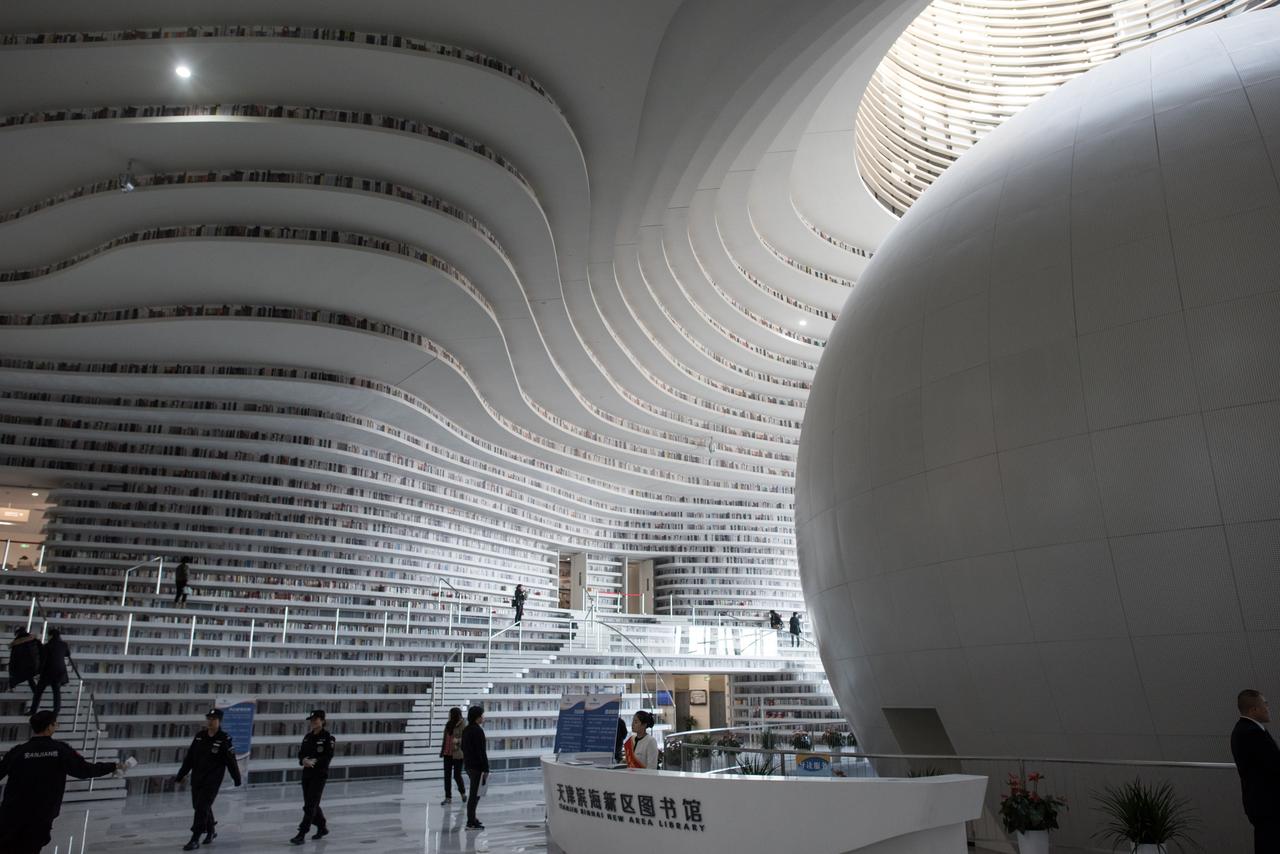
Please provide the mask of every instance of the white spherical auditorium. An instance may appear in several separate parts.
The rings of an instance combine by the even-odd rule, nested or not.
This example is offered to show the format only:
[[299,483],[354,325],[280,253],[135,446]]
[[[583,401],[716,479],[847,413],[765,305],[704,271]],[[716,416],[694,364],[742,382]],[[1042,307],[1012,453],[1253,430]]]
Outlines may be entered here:
[[1280,551],[1280,171],[1280,13],[1268,10],[1176,35],[1097,68],[1029,107],[965,154],[912,208],[882,246],[843,309],[818,371],[804,421],[798,475],[798,543],[803,583],[832,684],[866,748],[907,752],[939,734],[901,710],[934,709],[955,751],[965,753],[1225,760],[1236,692],[1248,686],[1279,694],[1280,617],[1274,608]]

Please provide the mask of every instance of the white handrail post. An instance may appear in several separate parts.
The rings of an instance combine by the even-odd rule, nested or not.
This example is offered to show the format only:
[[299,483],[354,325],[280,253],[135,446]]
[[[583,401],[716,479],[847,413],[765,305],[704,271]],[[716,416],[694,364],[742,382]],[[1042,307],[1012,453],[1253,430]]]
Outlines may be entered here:
[[252,658],[255,635],[256,622],[256,618],[251,618],[251,622],[249,636],[247,655],[247,658]]
[[[87,837],[87,825],[89,817],[89,811],[86,807],[84,821],[82,829],[80,854],[84,854]],[[70,850],[67,854],[71,854]]]
[[122,587],[122,591],[120,603],[121,607],[125,606],[125,602],[129,577],[131,570],[126,570],[124,575]]
[[410,631],[410,625],[411,609],[412,603],[410,601],[406,603],[406,613],[405,630],[406,636]]
[[7,572],[9,568],[8,564],[8,560],[12,539],[6,539],[4,548],[3,559],[0,559],[0,565],[3,565],[3,570]]
[[47,638],[48,625],[48,621],[47,617],[43,619],[42,627],[41,642],[42,643],[46,642]]
[[30,631],[34,616],[36,605],[36,597],[32,596],[26,628],[28,632]]
[[37,572],[43,572],[44,559],[46,550],[47,544],[42,544],[39,558],[37,566]]
[[127,656],[131,638],[131,633],[133,621],[133,615],[131,611],[128,616],[125,639],[124,641],[123,654]]
[[453,633],[453,616],[454,618],[453,604],[449,603],[447,606],[448,616],[448,625],[447,634],[451,636]]
[[486,673],[491,671],[492,648],[493,638],[493,619],[494,609],[491,607],[489,611],[489,624],[486,659]]
[[384,611],[384,616],[382,638],[382,644],[384,647],[387,645],[388,623],[389,616],[387,611]]
[[73,731],[78,727],[84,684],[83,679],[80,679],[77,693],[77,697],[72,729]]
[[338,640],[340,609],[335,609],[335,613],[333,635],[333,641],[336,646],[338,642]]
[[188,655],[190,658],[193,654],[194,639],[196,632],[197,616],[193,613],[191,620],[191,625],[188,650]]
[[465,674],[465,649],[460,643],[459,685],[463,681],[463,677]]
[[160,592],[164,563],[163,557],[159,557],[159,563],[154,594],[158,596]]
[[522,653],[523,649],[523,622],[520,622],[518,630],[518,651]]
[[287,644],[288,621],[289,613],[289,607],[285,605],[284,612],[282,634],[282,639],[281,641],[282,645]]

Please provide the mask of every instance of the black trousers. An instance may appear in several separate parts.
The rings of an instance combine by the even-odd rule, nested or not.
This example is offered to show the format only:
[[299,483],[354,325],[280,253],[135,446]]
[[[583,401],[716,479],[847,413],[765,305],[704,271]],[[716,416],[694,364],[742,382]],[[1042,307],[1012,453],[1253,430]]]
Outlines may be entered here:
[[1254,854],[1280,854],[1280,820],[1254,823]]
[[319,830],[327,829],[327,821],[320,804],[324,789],[327,782],[327,777],[319,776],[308,777],[305,773],[301,782],[304,800],[303,817],[298,830],[299,834],[306,834],[313,824]]
[[192,834],[209,833],[214,831],[216,823],[213,813],[212,806],[219,792],[219,787],[215,786],[198,787],[193,786],[191,790],[191,796],[194,813],[193,823],[191,828]]
[[468,795],[467,808],[467,824],[477,823],[476,810],[480,794],[481,786],[481,782],[484,772],[479,770],[468,768],[467,772],[471,787]]
[[39,680],[34,689],[31,708],[31,715],[38,711],[40,701],[46,688],[52,688],[53,694],[53,710],[55,714],[59,712],[61,707],[61,686],[57,677],[52,681],[48,681],[43,675]]
[[796,647],[800,646],[800,635],[797,633],[792,633],[791,636],[792,646]]
[[51,840],[52,822],[41,819],[22,821],[13,821],[10,816],[0,817],[5,827],[0,832],[0,850],[7,854],[38,854]]
[[462,774],[463,764],[461,760],[457,760],[450,756],[444,756],[443,761],[445,798],[452,798],[452,783],[456,782],[458,792],[460,797],[466,797],[466,789]]
[[514,622],[519,624],[522,620],[523,616],[524,605],[518,605],[515,609],[515,615]]

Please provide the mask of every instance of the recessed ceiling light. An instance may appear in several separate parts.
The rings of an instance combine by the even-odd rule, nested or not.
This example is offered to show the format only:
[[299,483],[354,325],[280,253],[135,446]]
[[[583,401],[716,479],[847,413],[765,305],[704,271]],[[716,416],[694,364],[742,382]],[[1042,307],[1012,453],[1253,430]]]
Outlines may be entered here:
[[184,79],[191,78],[192,72],[189,66],[183,64],[175,67],[174,71],[177,76]]
[[39,496],[39,492],[35,491],[31,492],[31,494],[33,497],[37,497]]
[[808,321],[806,320],[808,319],[800,319],[799,321],[799,325],[802,326],[806,326]]

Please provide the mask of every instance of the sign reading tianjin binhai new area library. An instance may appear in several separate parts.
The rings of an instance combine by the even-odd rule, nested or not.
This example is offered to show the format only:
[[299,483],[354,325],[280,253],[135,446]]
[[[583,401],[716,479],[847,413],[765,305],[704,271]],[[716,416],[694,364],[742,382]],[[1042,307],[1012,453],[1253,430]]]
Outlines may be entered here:
[[556,783],[557,797],[554,803],[555,808],[582,816],[626,824],[636,824],[683,832],[706,832],[702,804],[699,799],[685,798],[676,799],[668,795],[639,794],[606,788],[592,788],[562,783]]

